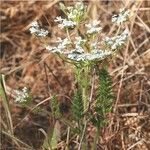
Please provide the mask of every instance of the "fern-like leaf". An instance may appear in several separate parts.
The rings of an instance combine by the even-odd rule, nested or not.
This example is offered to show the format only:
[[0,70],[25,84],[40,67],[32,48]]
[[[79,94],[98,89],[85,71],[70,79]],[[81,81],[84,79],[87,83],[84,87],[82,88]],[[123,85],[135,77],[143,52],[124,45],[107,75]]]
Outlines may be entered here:
[[100,70],[98,74],[99,76],[99,85],[98,92],[96,100],[95,109],[95,115],[93,119],[92,117],[92,122],[98,127],[102,127],[106,125],[107,121],[106,119],[106,115],[111,111],[112,106],[113,94],[112,89],[112,85],[111,78],[107,70],[103,68],[103,69]]
[[76,121],[79,121],[83,116],[84,109],[83,106],[82,95],[81,90],[78,89],[75,93],[74,96],[73,100],[72,109],[73,116]]
[[55,117],[57,119],[61,117],[61,114],[58,101],[55,95],[54,95],[51,100],[51,108],[53,117]]

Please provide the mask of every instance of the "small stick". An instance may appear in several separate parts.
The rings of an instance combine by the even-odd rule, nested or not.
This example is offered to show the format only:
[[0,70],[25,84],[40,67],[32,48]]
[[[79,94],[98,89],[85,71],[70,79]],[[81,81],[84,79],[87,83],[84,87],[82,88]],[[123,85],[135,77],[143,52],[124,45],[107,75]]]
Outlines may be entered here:
[[79,145],[78,150],[81,150],[82,141],[83,141],[86,129],[87,123],[87,122],[86,120],[84,127],[83,132]]
[[136,117],[137,116],[139,118],[145,118],[149,116],[147,115],[141,115],[138,113],[128,113],[120,115],[123,117]]

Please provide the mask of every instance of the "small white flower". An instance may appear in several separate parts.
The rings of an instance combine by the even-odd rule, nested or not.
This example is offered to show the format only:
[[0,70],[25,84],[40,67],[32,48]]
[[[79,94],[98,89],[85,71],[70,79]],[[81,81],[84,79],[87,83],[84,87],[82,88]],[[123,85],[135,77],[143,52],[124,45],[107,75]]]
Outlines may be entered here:
[[29,30],[31,33],[31,34],[35,34],[36,36],[43,37],[47,36],[49,32],[46,30],[40,28],[38,23],[39,22],[35,21],[31,23],[31,26]]
[[68,20],[64,19],[63,22],[58,25],[61,29],[65,28],[65,27],[69,28],[73,28],[76,24],[76,23],[70,20]]
[[113,43],[113,42],[112,38],[106,37],[105,36],[104,42],[105,40],[105,43],[109,44],[107,45],[112,45]]
[[111,51],[97,50],[93,50],[92,53],[95,57],[95,59],[103,59],[108,56],[112,54],[112,52]]
[[81,47],[76,47],[75,51],[79,53],[84,53],[84,49]]
[[70,6],[66,8],[69,10],[67,11],[72,11],[74,9],[72,8],[74,7]]
[[99,32],[103,29],[102,28],[97,26],[100,24],[100,21],[94,20],[92,21],[94,22],[87,24],[84,25],[87,27],[87,34],[94,34]]
[[74,38],[77,40],[74,42],[75,46],[77,49],[81,47],[81,46],[85,44],[86,40],[79,36]]
[[70,51],[72,53],[80,53],[78,54],[84,53],[84,49],[82,47],[78,47]]
[[37,28],[33,27],[32,28],[31,26],[29,30],[31,34],[33,34],[37,32]]
[[64,44],[65,46],[71,44],[71,41],[67,38],[66,38],[61,41],[63,46]]
[[56,53],[64,53],[64,51],[67,46],[68,45],[72,42],[67,38],[66,38],[62,40],[59,36],[57,41],[55,41],[59,44],[55,47],[52,47],[48,45],[49,46],[44,47],[51,52]]
[[71,51],[73,52],[68,53],[67,57],[70,59],[77,61],[90,61],[97,60],[101,60],[111,55],[113,53],[110,51],[96,50],[94,50],[90,53],[78,53],[75,51]]
[[61,18],[61,16],[57,17],[56,18],[54,21],[59,23],[58,27],[62,28],[60,29],[67,28],[73,28],[76,24],[76,23],[70,20],[65,19]]
[[57,47],[52,47],[48,45],[49,46],[44,47],[49,51],[55,53],[61,53],[61,49],[60,49]]
[[37,21],[33,21],[31,24],[31,27],[39,28],[39,25]]
[[86,7],[83,3],[84,2],[77,2],[74,7],[67,7],[68,11],[67,13],[68,19],[73,21],[77,23],[79,23],[82,19],[84,15]]
[[78,2],[75,4],[75,8],[78,10],[84,10],[86,6],[82,3],[84,2]]
[[79,54],[75,53],[69,53],[67,56],[68,58],[76,61],[80,61],[79,56],[78,58]]
[[80,36],[74,38],[76,39],[74,43],[75,45],[75,51],[79,53],[84,53],[83,45],[85,44],[86,40],[81,38]]
[[59,44],[57,47],[60,49],[65,49],[67,45],[68,45],[72,42],[67,38],[66,38],[62,40],[60,38],[59,41],[60,39]]
[[107,37],[104,39],[104,41],[106,44],[107,45],[110,47],[111,47],[112,50],[115,50],[121,47],[125,42],[129,35],[129,33],[127,29],[123,31],[122,34],[119,35],[111,38]]
[[128,29],[125,29],[122,34],[121,36],[125,36],[126,39],[128,37],[130,33]]
[[129,19],[130,11],[129,10],[125,11],[124,9],[120,9],[120,14],[118,15],[114,15],[112,18],[112,22],[114,22],[118,25],[126,21],[127,21],[128,17]]
[[60,16],[56,17],[57,18],[53,21],[58,22],[62,22],[63,20],[61,16]]
[[41,37],[46,37],[47,36],[49,32],[47,30],[41,29],[39,31],[38,30],[36,34]]
[[15,102],[19,102],[20,103],[28,101],[27,100],[27,98],[29,98],[28,90],[25,86],[21,91],[15,90],[14,92],[16,93],[16,97]]
[[78,11],[77,10],[73,10],[75,11],[71,11],[68,15],[68,18],[72,20],[74,20],[77,16]]

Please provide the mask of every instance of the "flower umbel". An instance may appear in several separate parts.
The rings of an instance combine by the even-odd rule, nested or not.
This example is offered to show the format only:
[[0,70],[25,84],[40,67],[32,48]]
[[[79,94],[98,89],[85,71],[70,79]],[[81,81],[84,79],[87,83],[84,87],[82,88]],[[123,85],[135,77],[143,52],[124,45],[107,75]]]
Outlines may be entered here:
[[68,19],[73,21],[77,23],[77,24],[82,20],[83,20],[86,9],[86,6],[82,3],[84,2],[77,2],[74,7],[67,7],[67,13]]
[[[44,43],[46,49],[51,52],[60,55],[64,55],[66,59],[68,59],[73,62],[76,61],[80,63],[82,61],[90,61],[88,62],[95,61],[100,60],[100,61],[110,56],[111,55],[113,55],[114,51],[118,50],[119,49],[123,46],[125,42],[128,37],[128,30],[124,30],[121,34],[113,37],[105,37],[102,43],[105,43],[100,45],[100,42],[98,42],[99,37],[98,34],[102,29],[102,27],[100,27],[100,21],[98,20],[93,20],[89,23],[84,25],[86,26],[85,30],[87,31],[81,31],[83,28],[82,24],[80,29],[80,24],[85,18],[84,19],[86,8],[86,7],[83,2],[78,2],[73,6],[67,7],[62,4],[63,3],[60,4],[61,8],[61,10],[65,13],[66,17],[67,18],[63,18],[60,16],[56,17],[54,21],[58,23],[58,27],[62,28],[60,29],[65,29],[67,37],[63,39],[59,38],[56,42],[57,45],[55,46],[48,45]],[[38,21],[36,21],[31,24],[30,32],[40,37],[48,35],[48,31],[41,29],[37,22]],[[112,19],[112,21],[118,24],[119,24],[127,20],[130,14],[128,10],[126,12],[123,8],[118,15],[114,15]]]
[[122,34],[121,34],[117,36],[111,37],[113,38],[106,37],[104,40],[105,44],[112,50],[113,50],[113,51],[118,49],[121,48],[127,39],[129,35],[129,31],[127,29],[123,31]]
[[43,37],[47,36],[49,32],[48,31],[41,28],[40,27],[37,21],[33,21],[35,22],[32,22],[29,30],[32,34],[34,34],[39,37]]
[[99,32],[103,29],[100,27],[98,27],[100,23],[100,21],[94,20],[93,19],[92,23],[87,24],[85,25],[87,28],[87,34],[94,34]]
[[26,102],[29,97],[28,89],[25,87],[20,91],[16,90],[14,92],[16,93],[16,97],[15,102],[17,102],[21,103]]
[[116,23],[118,25],[128,20],[130,13],[130,11],[129,10],[121,9],[120,10],[120,14],[118,15],[114,15],[112,18],[112,22]]
[[58,27],[62,28],[60,29],[67,28],[73,28],[76,24],[76,22],[70,20],[64,19],[60,16],[58,17],[56,17],[56,19],[54,21],[59,23]]
[[50,45],[46,46],[46,49],[54,53],[65,53],[65,51],[64,51],[67,46],[68,45],[72,42],[67,38],[63,39],[63,40],[59,37],[57,41],[56,42],[56,43],[60,43],[55,47],[49,46]]

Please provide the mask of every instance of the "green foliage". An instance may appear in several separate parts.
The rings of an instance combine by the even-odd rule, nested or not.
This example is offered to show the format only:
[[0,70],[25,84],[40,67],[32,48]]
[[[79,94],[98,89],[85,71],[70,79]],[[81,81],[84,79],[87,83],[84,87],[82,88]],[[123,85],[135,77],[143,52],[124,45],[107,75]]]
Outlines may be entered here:
[[100,127],[101,127],[105,126],[107,122],[106,120],[106,116],[111,110],[112,106],[113,94],[112,89],[112,85],[111,78],[107,70],[103,68],[99,71],[98,76],[99,74],[99,85],[98,92],[95,105],[95,113],[96,113],[92,119],[92,122],[95,123],[93,124],[99,128]]
[[40,131],[45,135],[45,139],[43,143],[43,146],[42,146],[44,150],[48,150],[50,149],[52,150],[57,149],[57,145],[59,140],[60,140],[60,125],[58,119],[60,119],[62,115],[60,110],[59,103],[55,94],[51,99],[50,104],[51,109],[51,113],[54,118],[53,122],[50,124],[52,125],[49,129],[47,133],[42,129]]
[[51,139],[50,144],[52,149],[56,149],[57,148],[57,144],[60,138],[60,130],[57,124],[59,123],[56,122],[54,127]]
[[58,101],[55,95],[54,95],[51,100],[51,108],[53,117],[55,117],[57,119],[61,117],[61,114]]
[[81,63],[78,67],[77,65],[75,72],[76,70],[75,74],[76,72],[76,78],[78,87],[78,91],[79,89],[82,96],[82,97],[81,100],[82,98],[83,108],[84,112],[87,111],[87,110],[89,106],[89,101],[88,99],[90,87],[90,78],[89,80],[90,76],[91,66],[89,64],[85,63]]
[[73,116],[76,121],[79,121],[83,116],[84,109],[83,106],[82,95],[81,90],[78,89],[75,93],[74,95],[72,107]]
[[51,149],[52,150],[57,149],[57,145],[59,140],[60,140],[60,125],[58,121],[56,121],[52,130],[50,129],[47,134],[46,134],[44,130],[42,128],[41,130],[45,136],[45,139],[42,147],[43,147],[44,150],[48,150]]

